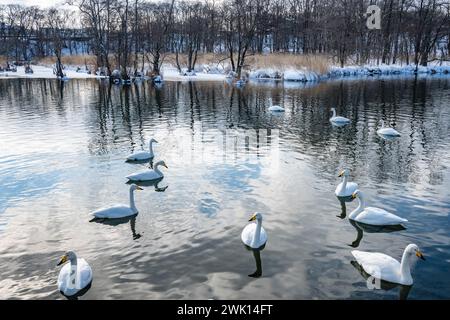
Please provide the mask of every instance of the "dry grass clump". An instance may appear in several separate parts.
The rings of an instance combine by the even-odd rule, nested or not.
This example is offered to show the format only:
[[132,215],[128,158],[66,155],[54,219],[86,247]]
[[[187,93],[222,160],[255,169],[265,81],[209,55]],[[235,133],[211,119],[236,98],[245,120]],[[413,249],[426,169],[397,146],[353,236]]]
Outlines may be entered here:
[[250,56],[246,59],[246,64],[251,69],[256,69],[269,68],[281,70],[281,71],[294,68],[295,69],[300,69],[305,68],[313,71],[319,74],[324,74],[328,72],[330,68],[330,60],[328,57],[321,55],[313,55],[291,54],[280,53],[276,54],[275,54],[259,55],[261,54]]
[[6,65],[7,60],[5,56],[0,55],[0,65]]
[[[67,56],[63,56],[62,59],[62,63],[66,65],[71,65],[84,66],[85,64],[92,67],[95,67],[96,63],[96,57],[92,55],[69,55]],[[51,65],[55,63],[56,61],[56,57],[46,57],[39,59],[37,62],[38,64]]]

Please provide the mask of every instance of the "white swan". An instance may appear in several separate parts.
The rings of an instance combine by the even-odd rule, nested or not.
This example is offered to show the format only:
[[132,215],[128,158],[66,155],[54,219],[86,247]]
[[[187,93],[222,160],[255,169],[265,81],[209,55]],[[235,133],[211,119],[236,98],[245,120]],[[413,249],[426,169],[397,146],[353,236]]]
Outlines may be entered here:
[[390,127],[385,127],[384,125],[384,121],[382,120],[380,120],[381,126],[381,128],[377,130],[377,132],[379,135],[386,136],[393,136],[398,137],[402,135],[397,131],[394,129]]
[[269,98],[270,106],[268,109],[269,111],[276,112],[284,112],[285,110],[284,108],[278,105],[273,105],[272,102],[272,98]]
[[129,205],[125,205],[121,204],[110,207],[97,210],[90,214],[98,218],[107,218],[109,219],[122,218],[133,215],[139,213],[135,205],[134,196],[134,190],[143,190],[142,188],[134,184],[132,184],[129,189]]
[[373,225],[397,225],[408,221],[408,220],[388,212],[383,209],[374,207],[365,207],[364,197],[361,191],[357,190],[352,194],[352,198],[358,198],[359,204],[357,208],[349,214],[349,219],[362,223]]
[[411,274],[411,268],[418,257],[419,259],[426,260],[416,244],[409,244],[405,249],[400,263],[395,259],[385,254],[366,252],[355,250],[351,252],[357,262],[361,265],[365,272],[376,278],[393,283],[405,285],[413,285],[413,280]]
[[64,295],[68,297],[75,295],[84,289],[88,289],[92,281],[93,277],[93,273],[91,268],[87,262],[82,258],[77,258],[76,254],[71,251],[67,251],[62,257],[57,265],[61,265],[66,263],[61,269],[58,278],[57,283],[59,291]]
[[332,118],[331,116],[330,121],[332,124],[341,125],[349,124],[351,122],[350,119],[341,116],[337,116],[336,114],[336,110],[335,108],[331,108],[331,110],[333,113]]
[[153,143],[157,143],[159,142],[152,138],[149,143],[149,151],[139,151],[132,154],[127,157],[127,161],[137,161],[146,160],[150,159],[154,157],[153,147]]
[[248,224],[243,230],[241,234],[241,239],[245,245],[255,249],[259,248],[264,245],[267,241],[267,235],[262,225],[262,215],[256,211],[248,221],[255,221],[256,219],[256,224],[252,223]]
[[165,175],[160,171],[158,167],[161,166],[165,166],[163,167],[168,168],[164,161],[160,161],[155,164],[154,170],[150,169],[148,170],[137,172],[133,174],[126,176],[127,179],[131,181],[147,181],[156,180],[161,178]]
[[347,197],[352,196],[353,192],[355,192],[358,188],[358,184],[353,182],[348,182],[348,175],[349,175],[347,170],[343,170],[339,173],[338,177],[343,177],[343,181],[336,187],[335,191],[335,195],[338,197]]

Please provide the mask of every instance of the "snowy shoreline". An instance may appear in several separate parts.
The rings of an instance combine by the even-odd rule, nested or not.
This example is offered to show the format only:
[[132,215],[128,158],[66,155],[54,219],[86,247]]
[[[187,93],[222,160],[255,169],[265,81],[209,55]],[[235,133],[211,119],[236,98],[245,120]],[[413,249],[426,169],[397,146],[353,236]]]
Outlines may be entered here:
[[[247,73],[248,80],[256,80],[312,83],[327,80],[359,76],[358,77],[381,75],[415,75],[416,73],[422,75],[431,75],[435,74],[444,75],[450,75],[450,65],[431,65],[426,67],[420,66],[416,69],[415,65],[365,65],[361,66],[347,66],[342,68],[334,66],[325,74],[320,74],[305,68],[301,69],[290,68],[285,70],[281,70],[274,68],[263,68],[254,70]],[[178,70],[171,66],[163,66],[162,71],[163,77],[165,81],[226,81],[230,79],[223,70],[214,70],[214,72],[206,72],[207,66],[200,67],[198,71],[185,75],[179,74]],[[0,72],[0,79],[15,79],[19,78],[32,79],[58,79],[50,66],[33,65],[33,74],[25,74],[25,67],[21,66],[17,67],[17,72]],[[76,71],[74,65],[64,69],[67,79],[103,79],[108,77],[88,73],[81,71]]]

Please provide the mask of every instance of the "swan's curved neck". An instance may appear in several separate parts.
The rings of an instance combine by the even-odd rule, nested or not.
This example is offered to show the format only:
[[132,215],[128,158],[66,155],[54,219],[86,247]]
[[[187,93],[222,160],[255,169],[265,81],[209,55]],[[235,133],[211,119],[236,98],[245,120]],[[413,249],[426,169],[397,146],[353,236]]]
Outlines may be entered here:
[[159,166],[162,164],[158,162],[159,163],[156,163],[154,170],[156,172],[161,175],[163,173],[159,170]]
[[343,175],[342,190],[345,190],[346,188],[347,183],[348,179],[348,176],[347,175]]
[[153,145],[154,141],[152,139],[149,143],[149,147],[150,153],[154,154],[153,153]]
[[360,193],[358,196],[358,200],[359,204],[357,208],[349,215],[349,219],[354,219],[360,212],[364,210],[365,206],[365,202],[363,197]]
[[381,126],[381,128],[384,128],[385,127],[384,122],[384,120],[380,120]]
[[130,188],[129,195],[130,204],[130,208],[135,212],[137,212],[137,208],[135,207],[134,194],[134,190]]
[[69,279],[70,283],[69,283],[68,287],[76,285],[77,275],[77,266],[78,268],[77,261],[77,257],[75,256],[74,258],[70,259],[70,270]]
[[262,220],[257,220],[257,224],[255,233],[254,234],[252,241],[252,247],[255,247],[259,245],[260,240],[260,236],[262,224]]
[[406,249],[405,250],[402,256],[400,267],[401,278],[404,279],[410,279],[411,277],[411,268],[409,256]]
[[336,112],[335,108],[332,108],[333,115],[332,116],[332,117],[336,117]]

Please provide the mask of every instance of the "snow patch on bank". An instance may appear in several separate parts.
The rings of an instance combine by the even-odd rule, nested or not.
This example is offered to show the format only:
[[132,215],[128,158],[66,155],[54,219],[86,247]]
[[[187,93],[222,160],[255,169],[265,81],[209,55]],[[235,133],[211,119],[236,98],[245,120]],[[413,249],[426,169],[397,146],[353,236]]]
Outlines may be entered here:
[[[25,67],[21,66],[17,67],[17,72],[0,72],[0,79],[15,78],[49,79],[57,79],[56,75],[53,72],[53,68],[46,66],[38,66],[32,65],[33,73],[29,74],[25,73]],[[65,68],[67,69],[63,70],[66,75],[66,78],[71,79],[102,78],[98,76],[86,73],[87,72],[78,72],[69,68]]]

